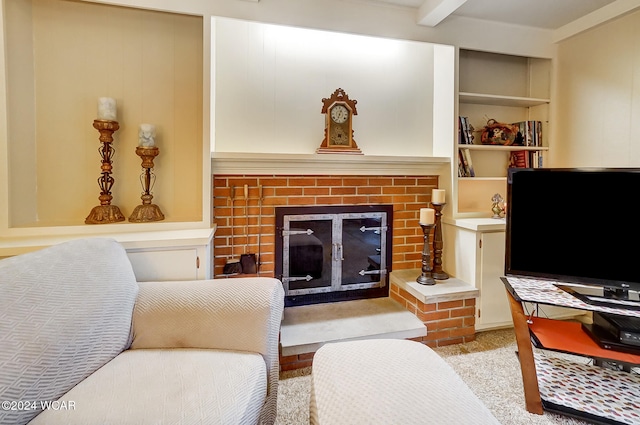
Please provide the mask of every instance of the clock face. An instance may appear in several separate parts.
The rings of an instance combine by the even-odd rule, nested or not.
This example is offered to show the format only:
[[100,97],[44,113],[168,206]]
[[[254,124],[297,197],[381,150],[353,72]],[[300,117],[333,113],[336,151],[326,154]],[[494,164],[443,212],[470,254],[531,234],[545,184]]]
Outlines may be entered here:
[[330,114],[331,118],[335,123],[340,124],[346,122],[349,116],[349,112],[347,108],[344,106],[339,104],[333,107]]

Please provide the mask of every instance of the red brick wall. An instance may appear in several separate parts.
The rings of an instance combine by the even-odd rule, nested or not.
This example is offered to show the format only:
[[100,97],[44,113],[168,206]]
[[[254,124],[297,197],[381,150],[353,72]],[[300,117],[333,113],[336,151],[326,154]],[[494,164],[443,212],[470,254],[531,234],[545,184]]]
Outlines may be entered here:
[[[430,201],[432,189],[437,188],[439,176],[350,176],[272,175],[213,175],[213,197],[214,219],[217,226],[214,238],[214,276],[221,276],[225,263],[232,254],[237,259],[243,252],[261,254],[260,276],[274,276],[275,214],[275,206],[341,205],[392,204],[394,213],[393,226],[393,253],[392,266],[393,270],[419,268],[423,241],[422,230],[418,224],[420,208],[426,207]],[[259,221],[259,185],[263,186],[260,245],[258,247]],[[235,186],[233,233],[231,213],[231,186]],[[248,221],[245,213],[244,184],[249,185],[247,205]]]
[[405,290],[392,283],[390,287],[390,297],[404,306],[424,323],[427,328],[427,336],[413,339],[432,347],[438,347],[473,341],[475,337],[475,298],[425,304]]

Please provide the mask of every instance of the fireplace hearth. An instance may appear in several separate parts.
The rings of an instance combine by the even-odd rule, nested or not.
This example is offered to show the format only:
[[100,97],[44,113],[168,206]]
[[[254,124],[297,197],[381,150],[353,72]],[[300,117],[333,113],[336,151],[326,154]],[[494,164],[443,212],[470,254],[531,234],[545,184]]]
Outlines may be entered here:
[[335,206],[276,207],[275,274],[283,283],[285,291],[285,306],[293,306],[389,296],[388,278],[391,268],[393,207],[389,205],[339,205]]

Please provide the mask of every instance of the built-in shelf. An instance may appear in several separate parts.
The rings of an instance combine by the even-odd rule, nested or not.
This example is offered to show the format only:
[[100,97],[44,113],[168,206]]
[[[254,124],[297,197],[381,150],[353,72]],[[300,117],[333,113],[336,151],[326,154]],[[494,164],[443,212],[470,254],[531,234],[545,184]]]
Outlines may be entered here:
[[[491,214],[492,197],[497,193],[506,198],[508,168],[511,164],[513,152],[525,150],[533,164],[548,166],[546,157],[549,150],[549,129],[551,97],[551,78],[552,74],[551,59],[460,49],[458,67],[458,116],[465,117],[474,132],[476,144],[465,145],[454,141],[453,156],[465,153],[464,158],[473,166],[475,177],[459,177],[458,168],[452,169],[452,205],[450,213],[454,217],[484,217]],[[496,145],[480,144],[482,131],[490,119],[503,123],[519,123],[525,121],[537,121],[541,123],[544,146]],[[451,158],[457,162],[459,158]]]
[[434,175],[440,175],[450,162],[450,158],[446,157],[379,156],[371,155],[336,154],[282,154],[223,152],[213,152],[212,157],[212,166],[213,174],[242,174],[246,175],[265,174],[308,174],[329,175],[334,174],[357,175],[409,175],[413,174]]
[[518,151],[522,150],[531,151],[548,151],[549,147],[535,146],[509,145],[510,146],[498,145],[491,145],[469,144],[459,144],[458,147],[460,149],[481,150],[490,151]]
[[506,227],[506,222],[505,218],[500,218],[496,219],[492,218],[471,218],[453,219],[448,217],[444,217],[442,222],[461,228],[478,232],[500,231],[504,231]]
[[199,228],[172,230],[143,230],[135,232],[115,231],[108,233],[96,233],[89,231],[82,233],[58,234],[38,234],[23,236],[2,238],[2,244],[0,248],[0,258],[22,254],[79,238],[88,238],[101,237],[114,239],[120,243],[127,249],[166,249],[170,248],[174,249],[186,246],[209,244],[215,231],[216,225],[209,228]]
[[427,304],[432,304],[444,302],[464,300],[479,297],[479,290],[469,283],[454,277],[444,280],[438,280],[435,285],[422,285],[417,283],[416,279],[421,273],[421,269],[404,269],[402,270],[396,270],[390,273],[390,282],[396,285],[401,289],[408,292],[422,303]]
[[459,102],[462,103],[503,106],[524,107],[531,107],[550,103],[550,99],[536,98],[522,97],[498,95],[476,93],[464,92],[459,92]]
[[506,180],[506,177],[460,177],[459,180],[462,181],[472,181],[497,182],[501,182]]

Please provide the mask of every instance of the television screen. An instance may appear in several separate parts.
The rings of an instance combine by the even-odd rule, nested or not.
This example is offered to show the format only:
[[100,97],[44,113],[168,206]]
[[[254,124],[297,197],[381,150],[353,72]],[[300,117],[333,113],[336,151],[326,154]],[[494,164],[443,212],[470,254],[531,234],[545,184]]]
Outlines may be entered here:
[[640,242],[640,230],[638,200],[634,195],[640,186],[640,169],[532,169],[514,168],[509,170],[507,182],[506,241],[505,274],[556,279],[562,281],[620,289],[640,290],[640,250],[636,244]]

